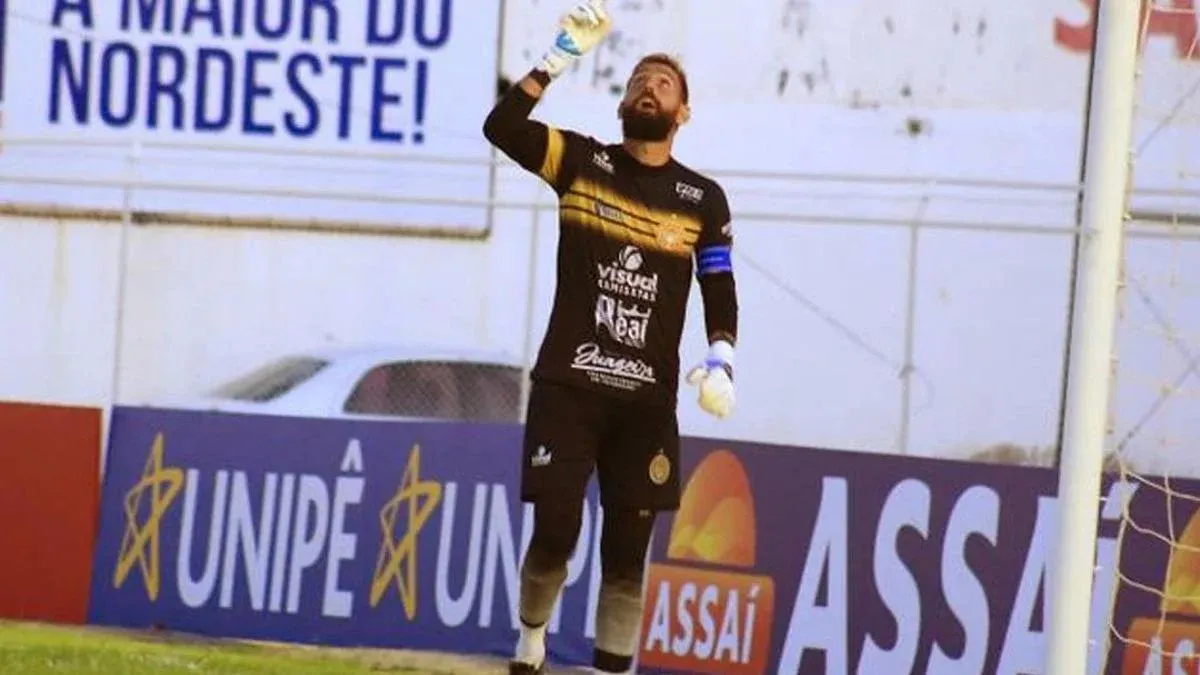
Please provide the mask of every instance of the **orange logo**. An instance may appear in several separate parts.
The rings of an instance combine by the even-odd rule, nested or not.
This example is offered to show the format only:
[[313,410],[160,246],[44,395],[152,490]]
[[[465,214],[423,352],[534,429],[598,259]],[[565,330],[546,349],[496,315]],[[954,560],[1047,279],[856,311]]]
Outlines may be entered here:
[[648,572],[647,611],[643,617],[641,663],[648,666],[687,672],[733,675],[761,675],[767,663],[774,604],[774,584],[771,578],[728,569],[753,570],[756,560],[756,526],[753,494],[744,467],[732,452],[718,449],[704,458],[687,483],[670,532],[668,555],[673,564],[652,564]]
[[1130,624],[1126,638],[1127,646],[1124,654],[1122,673],[1139,674],[1145,672],[1195,672],[1200,665],[1200,657],[1196,654],[1195,645],[1200,643],[1200,510],[1191,517],[1178,540],[1173,544],[1163,584],[1160,606],[1162,616],[1136,618]]

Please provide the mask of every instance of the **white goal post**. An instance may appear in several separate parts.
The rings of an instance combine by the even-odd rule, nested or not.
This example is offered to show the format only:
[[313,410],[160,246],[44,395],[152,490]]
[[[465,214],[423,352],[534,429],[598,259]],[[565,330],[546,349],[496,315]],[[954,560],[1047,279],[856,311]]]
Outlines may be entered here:
[[1074,285],[1075,298],[1067,375],[1062,452],[1058,474],[1058,530],[1047,595],[1049,613],[1045,672],[1049,675],[1080,675],[1087,672],[1091,602],[1098,521],[1098,504],[1112,380],[1112,359],[1117,312],[1124,223],[1126,219],[1131,146],[1135,107],[1141,0],[1099,0],[1084,173],[1078,263]]

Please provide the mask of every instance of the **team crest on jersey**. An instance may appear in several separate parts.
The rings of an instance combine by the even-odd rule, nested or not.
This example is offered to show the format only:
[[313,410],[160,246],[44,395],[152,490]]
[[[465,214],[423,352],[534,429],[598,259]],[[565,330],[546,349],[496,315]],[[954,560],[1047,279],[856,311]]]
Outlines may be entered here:
[[685,229],[673,215],[670,219],[664,222],[660,222],[657,231],[657,238],[661,245],[670,250],[678,250],[684,247],[684,241]]
[[703,199],[704,195],[703,189],[681,182],[676,182],[676,191],[681,200],[699,204]]
[[610,174],[615,174],[615,168],[610,157],[606,151],[595,152],[593,156],[593,163],[602,170]]

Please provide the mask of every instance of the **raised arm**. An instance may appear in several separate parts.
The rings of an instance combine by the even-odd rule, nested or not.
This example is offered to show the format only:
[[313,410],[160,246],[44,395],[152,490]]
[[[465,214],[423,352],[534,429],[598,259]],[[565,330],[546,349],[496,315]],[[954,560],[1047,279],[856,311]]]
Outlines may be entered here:
[[526,170],[539,173],[546,158],[549,133],[548,126],[529,117],[545,91],[546,74],[540,71],[532,71],[506,92],[487,117],[483,127],[484,135],[490,143]]
[[529,117],[551,82],[579,58],[597,45],[611,31],[611,23],[602,0],[585,0],[563,17],[554,43],[534,69],[506,92],[489,114],[483,126],[483,133],[490,143],[528,171],[536,173],[549,184],[561,191],[563,183],[564,157],[569,154],[569,146],[577,143],[582,137],[553,128]]

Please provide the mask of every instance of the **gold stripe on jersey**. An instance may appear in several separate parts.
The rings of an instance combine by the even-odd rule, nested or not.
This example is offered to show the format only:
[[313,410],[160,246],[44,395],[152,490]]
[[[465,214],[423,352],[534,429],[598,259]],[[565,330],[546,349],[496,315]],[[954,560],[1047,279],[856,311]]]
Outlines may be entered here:
[[561,131],[552,127],[548,131],[547,146],[542,165],[539,171],[540,177],[553,186],[557,181],[560,173],[565,150],[565,140]]
[[691,214],[663,209],[657,209],[633,200],[617,191],[591,180],[580,178],[571,187],[570,192],[597,200],[619,209],[627,214],[650,223],[663,223],[675,220],[686,230],[699,236],[702,228],[701,221]]
[[[693,250],[698,237],[681,228],[668,225],[654,225],[634,220],[610,207],[599,213],[594,201],[591,206],[583,204],[563,203],[560,208],[561,221],[566,225],[580,226],[597,232],[608,239],[632,243],[643,249],[657,251],[681,257],[688,257]],[[573,201],[585,201],[577,197]]]
[[578,179],[561,199],[561,216],[564,221],[592,229],[611,239],[628,240],[641,247],[685,257],[691,253],[701,233],[701,221],[689,214],[652,208],[634,201],[611,189],[586,179]]
[[615,213],[611,209],[598,213],[595,209],[571,204],[562,204],[560,211],[561,217],[576,224],[585,225],[594,229],[599,229],[603,235],[611,239],[623,239],[636,238],[640,241],[649,242],[657,240],[659,234],[650,226],[645,224],[628,222],[621,214]]
[[561,212],[561,219],[564,226],[575,226],[599,233],[603,237],[616,241],[633,244],[644,250],[658,252],[677,257],[689,257],[694,246],[673,235],[666,233],[654,236],[632,230],[619,223],[605,219],[590,212],[564,208]]

